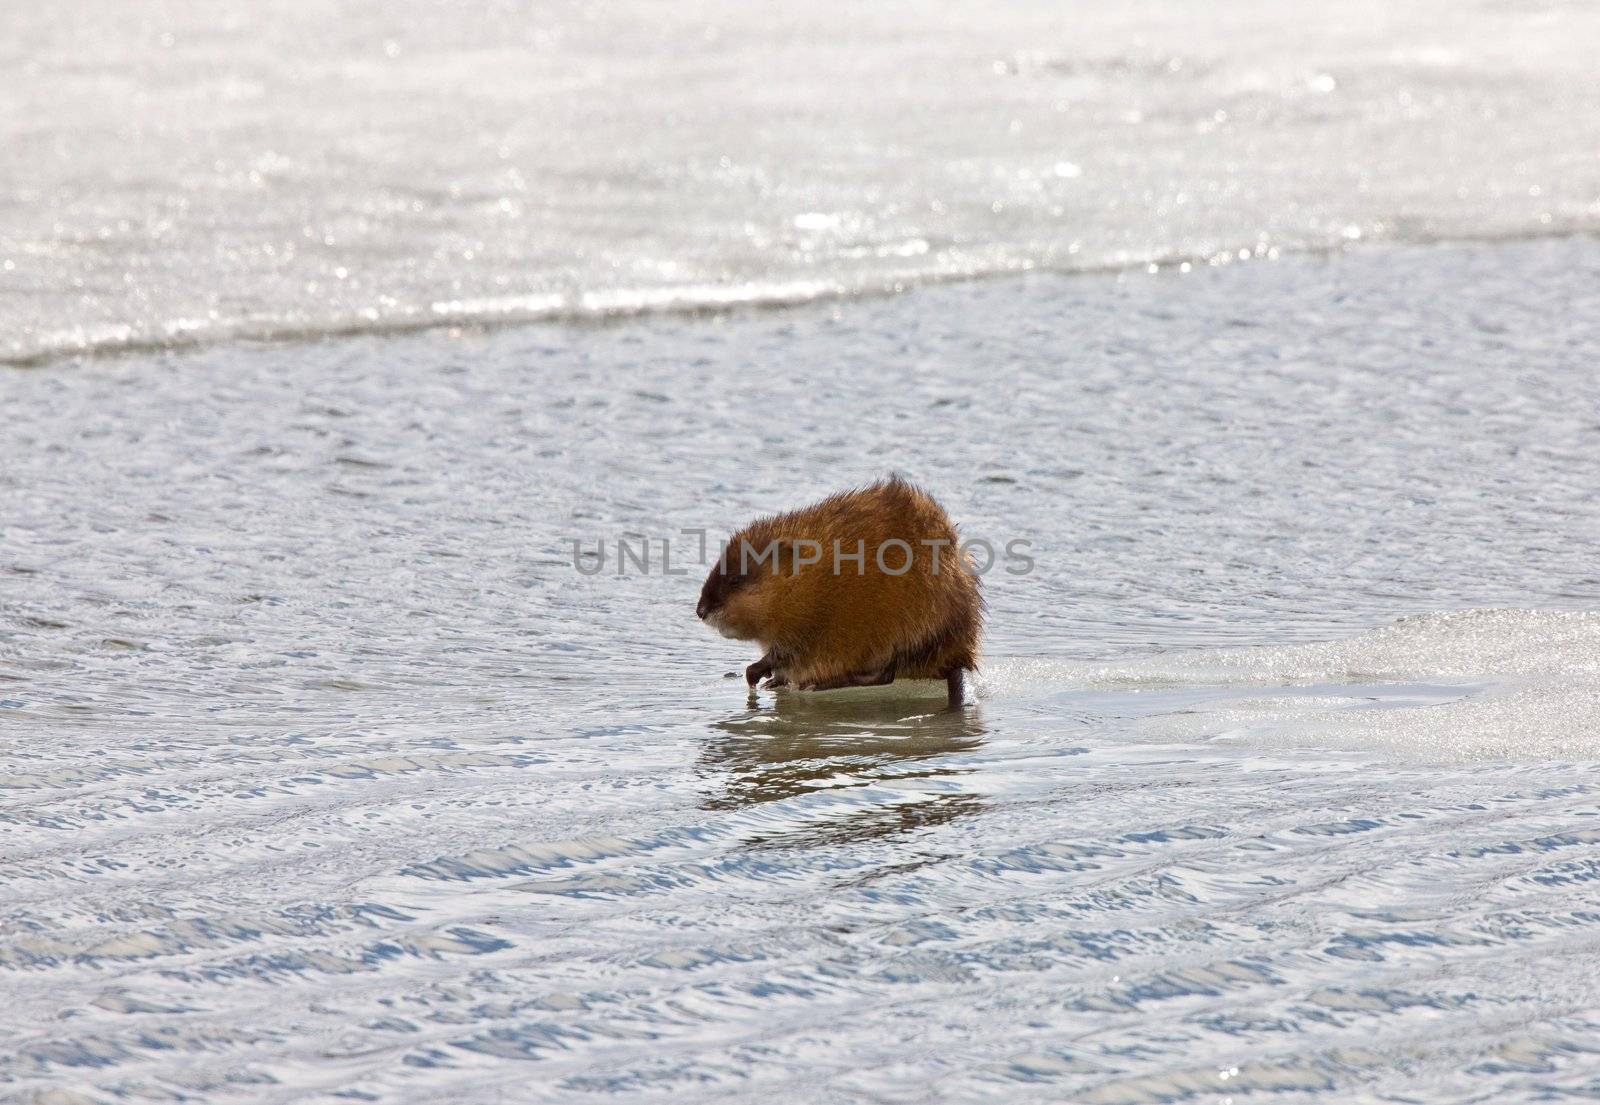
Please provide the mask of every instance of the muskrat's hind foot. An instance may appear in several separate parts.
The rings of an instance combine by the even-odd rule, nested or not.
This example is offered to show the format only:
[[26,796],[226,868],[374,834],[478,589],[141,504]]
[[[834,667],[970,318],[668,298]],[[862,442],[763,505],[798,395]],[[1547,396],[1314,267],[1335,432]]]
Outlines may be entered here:
[[946,677],[949,708],[955,709],[975,704],[974,700],[969,696],[969,689],[966,670],[957,668],[947,673]]

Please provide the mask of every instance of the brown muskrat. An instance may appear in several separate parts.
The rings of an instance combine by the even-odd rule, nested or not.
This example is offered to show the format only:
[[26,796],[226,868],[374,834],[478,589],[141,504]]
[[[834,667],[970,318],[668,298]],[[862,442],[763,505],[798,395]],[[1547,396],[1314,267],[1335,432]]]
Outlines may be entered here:
[[983,605],[976,574],[960,549],[956,531],[942,507],[928,494],[896,475],[867,487],[841,492],[803,509],[759,519],[733,535],[703,585],[696,614],[727,637],[758,642],[766,653],[746,670],[747,683],[815,690],[890,684],[897,678],[946,680],[951,705],[969,702],[966,675],[976,669]]

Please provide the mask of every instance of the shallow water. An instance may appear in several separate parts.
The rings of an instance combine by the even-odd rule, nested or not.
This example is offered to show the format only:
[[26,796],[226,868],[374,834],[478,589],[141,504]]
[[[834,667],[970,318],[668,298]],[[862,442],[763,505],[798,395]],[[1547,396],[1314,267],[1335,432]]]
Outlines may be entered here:
[[[669,1101],[1500,1102],[1599,1095],[1600,617],[1598,606],[1600,244],[1574,240],[1389,250],[1154,276],[1041,277],[925,289],[894,299],[714,318],[204,350],[10,372],[0,384],[0,748],[0,1092],[72,1091],[85,1100]],[[698,574],[577,572],[571,542],[730,527],[893,466],[934,488],[970,535],[1032,541],[1034,572],[986,576],[992,618],[979,706],[949,715],[928,687],[748,701],[722,674],[752,657],[694,621]]]
[[1600,84],[1593,77],[1600,8],[1561,0],[1348,0],[1318,5],[1239,0],[1203,9],[1170,0],[861,5],[827,0],[782,8],[708,0],[526,3],[522,0],[397,0],[361,5],[304,0],[70,0],[0,5],[0,215],[0,361],[273,335],[379,331],[470,321],[592,316],[842,297],[974,274],[1115,268],[1155,261],[1210,263],[1377,240],[1540,236],[1600,227]]

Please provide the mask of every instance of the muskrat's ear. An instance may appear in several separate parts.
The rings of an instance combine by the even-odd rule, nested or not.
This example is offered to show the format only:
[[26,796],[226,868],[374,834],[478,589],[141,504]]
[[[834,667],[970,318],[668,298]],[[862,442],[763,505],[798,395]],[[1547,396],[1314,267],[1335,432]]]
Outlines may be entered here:
[[750,575],[750,557],[746,554],[742,554],[741,544],[731,542],[724,545],[712,572],[719,576],[728,587],[735,587],[746,581]]
[[735,586],[761,576],[797,575],[805,566],[820,562],[822,558],[822,545],[811,539],[775,538],[759,546],[746,541],[728,547],[725,556],[725,577]]
[[819,563],[822,559],[822,545],[814,540],[803,538],[796,539],[784,539],[777,542],[776,573],[793,576],[798,575],[802,569],[809,565]]

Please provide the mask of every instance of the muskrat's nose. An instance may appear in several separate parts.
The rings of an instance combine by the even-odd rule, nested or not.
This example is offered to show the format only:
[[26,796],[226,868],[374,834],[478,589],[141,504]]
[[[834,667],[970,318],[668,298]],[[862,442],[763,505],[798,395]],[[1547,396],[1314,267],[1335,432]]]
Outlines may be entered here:
[[704,620],[708,612],[706,601],[702,600],[697,604],[696,613],[698,618]]

